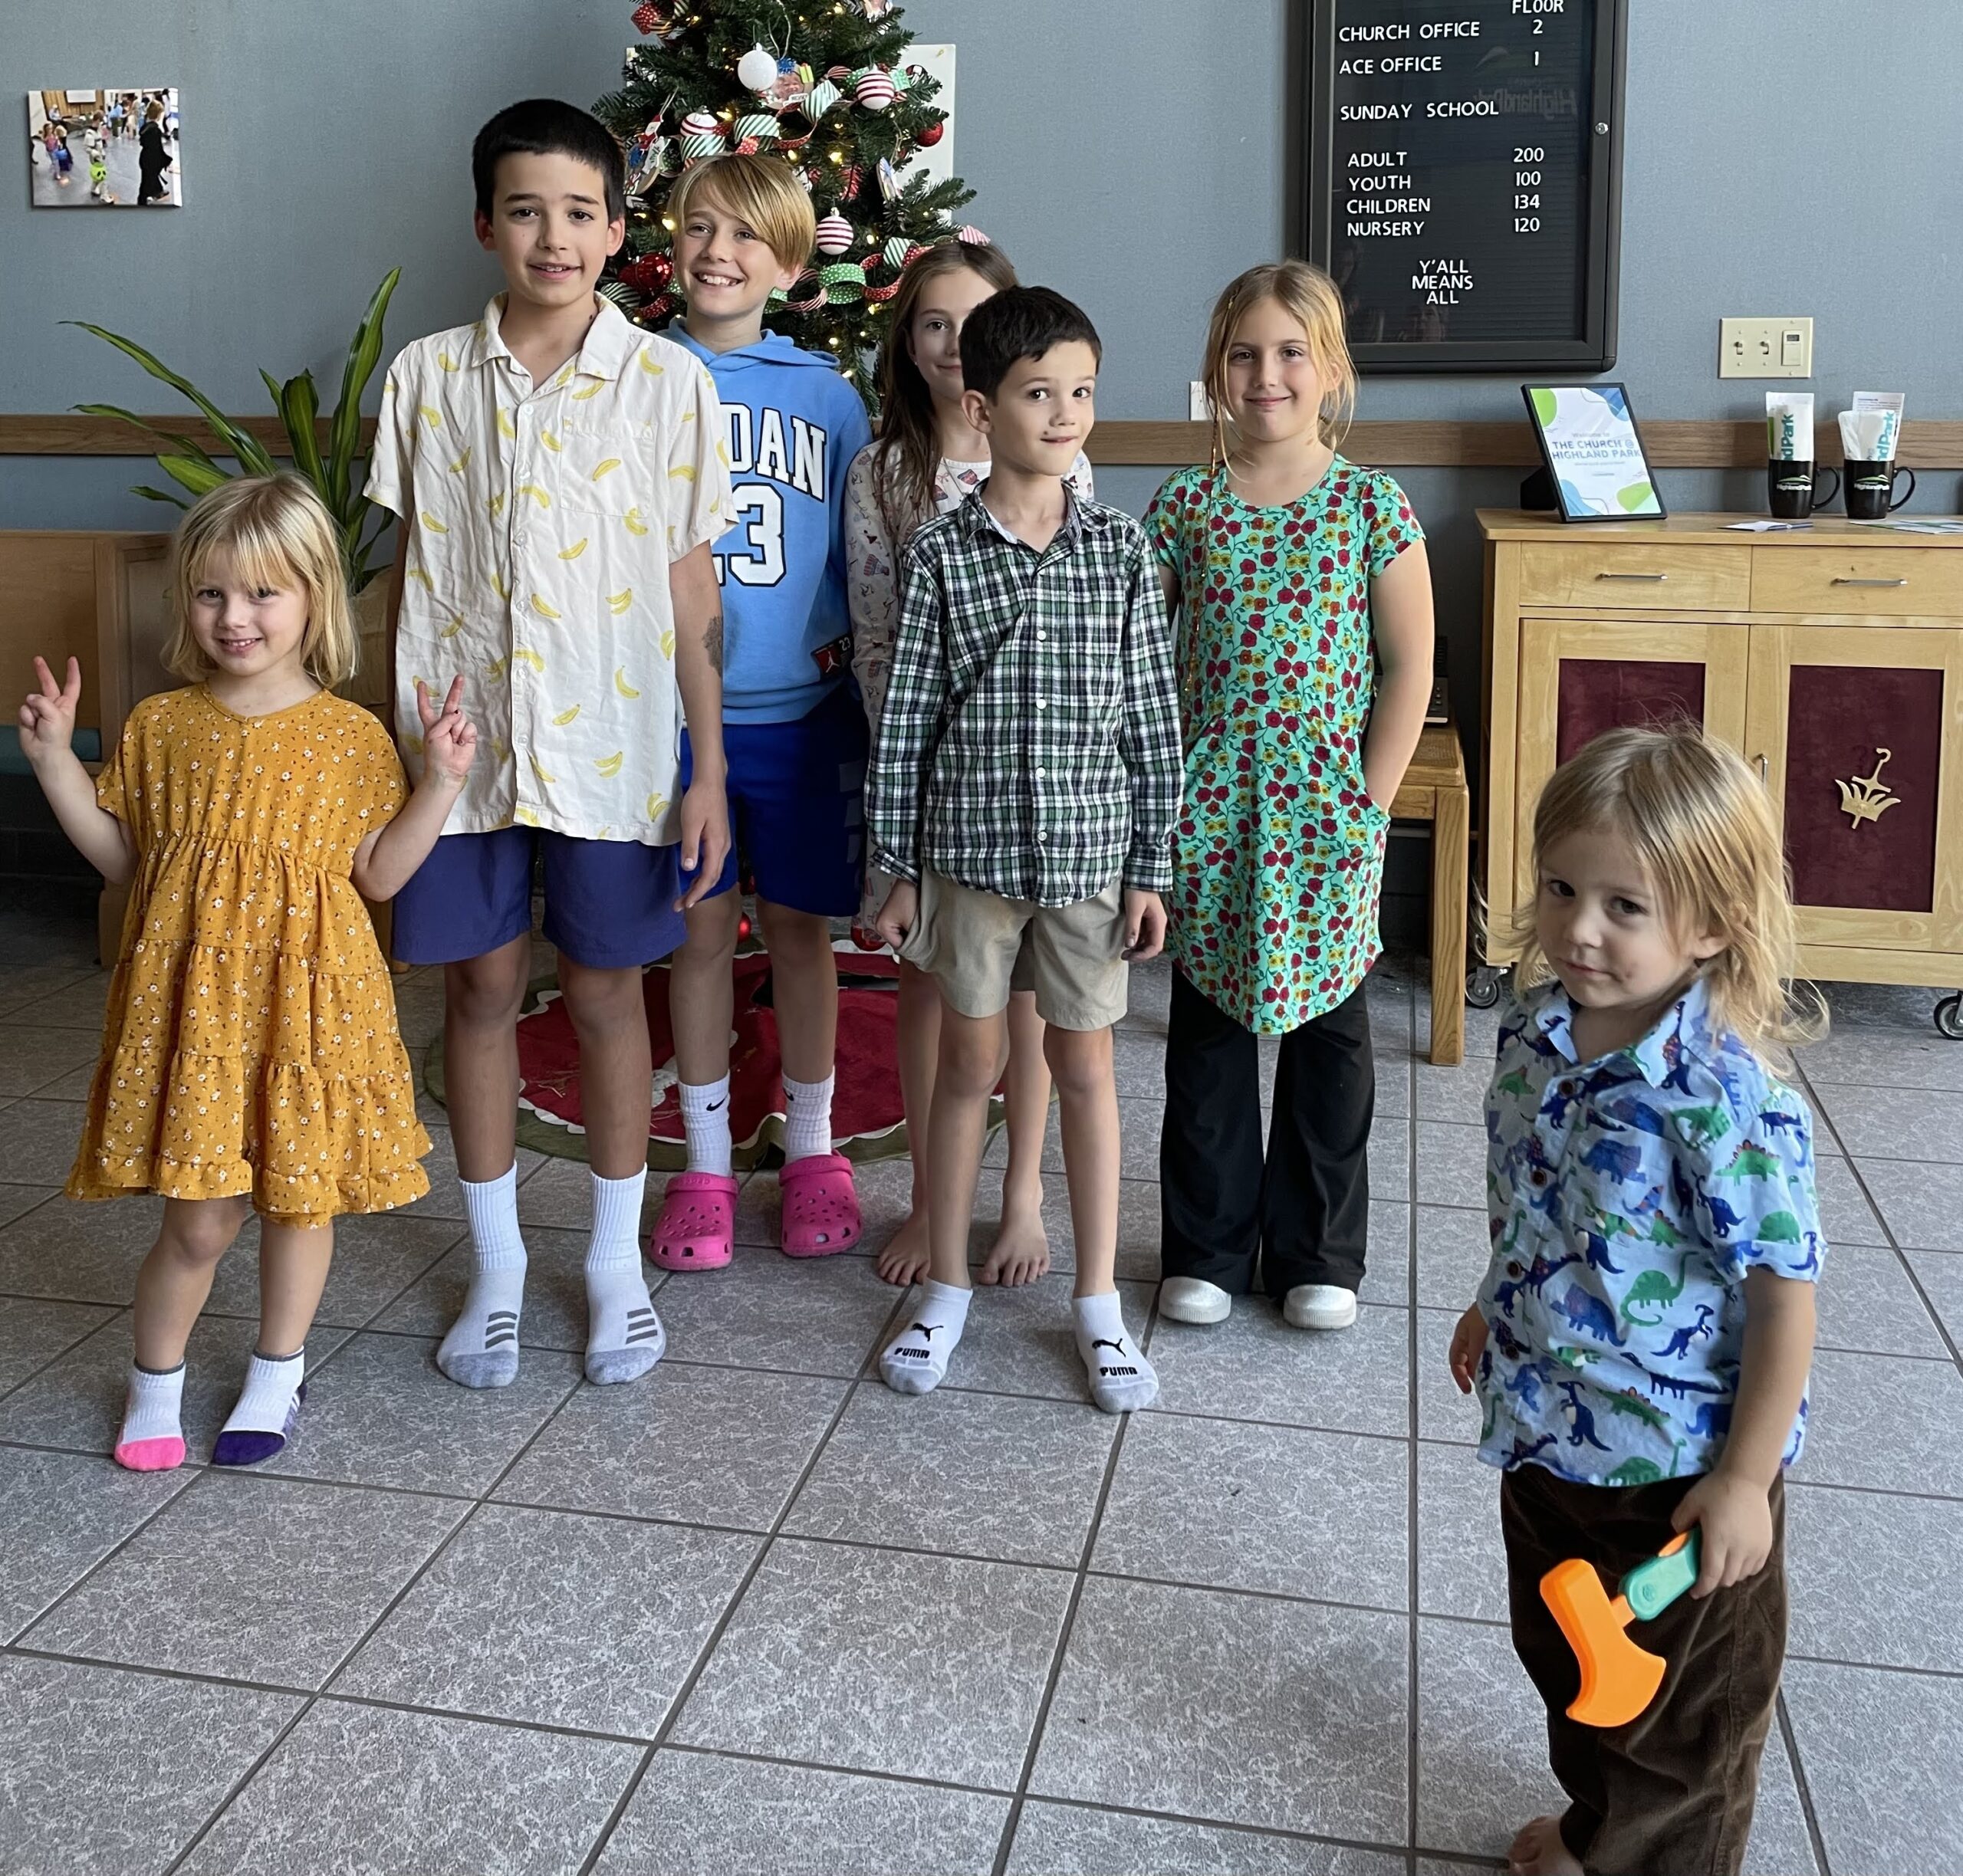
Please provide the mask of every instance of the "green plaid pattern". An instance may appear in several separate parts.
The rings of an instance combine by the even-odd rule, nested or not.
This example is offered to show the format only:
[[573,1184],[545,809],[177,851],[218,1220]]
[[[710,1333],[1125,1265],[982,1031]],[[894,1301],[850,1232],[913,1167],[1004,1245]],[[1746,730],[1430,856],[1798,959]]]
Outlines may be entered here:
[[1182,764],[1168,623],[1152,556],[1140,525],[1120,511],[1072,498],[1063,528],[1041,553],[1004,531],[976,494],[915,534],[903,551],[902,613],[874,754],[867,810],[874,865],[900,879],[918,880],[923,867],[977,890],[1057,907],[1091,897],[1119,876],[1127,887],[1165,893],[1172,885],[1171,834],[1179,801]]

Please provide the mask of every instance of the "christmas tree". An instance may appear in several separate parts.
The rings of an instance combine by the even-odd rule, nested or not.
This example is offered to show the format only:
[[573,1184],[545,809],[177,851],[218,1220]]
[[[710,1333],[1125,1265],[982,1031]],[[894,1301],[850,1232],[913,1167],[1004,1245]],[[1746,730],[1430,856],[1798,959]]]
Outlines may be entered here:
[[883,335],[883,315],[909,262],[927,245],[949,235],[985,243],[978,228],[953,226],[955,212],[973,197],[961,182],[900,173],[909,156],[944,135],[945,114],[933,107],[939,83],[904,57],[912,38],[891,0],[646,0],[631,17],[647,42],[629,51],[623,88],[597,101],[594,112],[620,138],[627,160],[628,238],[603,289],[640,324],[658,327],[679,309],[666,204],[674,180],[690,164],[732,149],[777,156],[796,170],[814,199],[818,254],[789,291],[773,295],[769,324],[807,350],[832,352],[862,394],[870,394],[871,354]]

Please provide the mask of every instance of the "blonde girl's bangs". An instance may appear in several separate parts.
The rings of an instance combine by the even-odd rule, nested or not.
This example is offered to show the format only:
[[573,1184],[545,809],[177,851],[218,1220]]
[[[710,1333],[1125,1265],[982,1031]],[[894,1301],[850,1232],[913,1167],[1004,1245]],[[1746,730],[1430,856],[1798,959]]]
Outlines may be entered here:
[[1216,465],[1225,459],[1231,423],[1226,409],[1227,362],[1235,331],[1244,315],[1263,301],[1272,299],[1302,326],[1319,374],[1327,382],[1318,428],[1321,440],[1332,448],[1339,446],[1353,417],[1357,376],[1346,345],[1346,318],[1340,291],[1326,272],[1304,261],[1292,261],[1258,265],[1241,274],[1222,292],[1212,310],[1202,362],[1202,378],[1212,412],[1214,459]]
[[205,495],[188,511],[175,537],[172,564],[173,630],[163,661],[173,674],[194,682],[209,675],[213,669],[189,627],[193,600],[216,561],[223,560],[238,577],[255,587],[301,591],[305,596],[308,619],[302,641],[302,665],[316,682],[331,689],[345,683],[357,668],[357,642],[340,539],[326,507],[311,486],[297,475],[238,478]]
[[1816,1040],[1825,1032],[1824,1010],[1816,992],[1793,987],[1797,935],[1781,836],[1767,790],[1741,755],[1688,721],[1665,728],[1619,729],[1598,737],[1550,777],[1537,805],[1533,830],[1536,894],[1514,915],[1522,981],[1532,983],[1552,974],[1536,935],[1536,908],[1546,853],[1570,835],[1610,833],[1627,841],[1674,930],[1688,935],[1715,934],[1725,947],[1702,967],[1715,1026],[1781,1066],[1792,1045]]

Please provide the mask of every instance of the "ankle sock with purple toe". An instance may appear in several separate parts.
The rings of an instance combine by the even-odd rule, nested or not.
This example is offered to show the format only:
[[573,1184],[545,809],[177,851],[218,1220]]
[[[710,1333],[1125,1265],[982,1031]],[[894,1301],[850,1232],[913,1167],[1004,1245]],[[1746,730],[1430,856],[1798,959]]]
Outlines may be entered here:
[[268,1357],[255,1350],[249,1366],[244,1390],[215,1444],[212,1463],[220,1467],[242,1467],[260,1464],[281,1451],[297,1432],[299,1408],[305,1393],[304,1349],[284,1357]]

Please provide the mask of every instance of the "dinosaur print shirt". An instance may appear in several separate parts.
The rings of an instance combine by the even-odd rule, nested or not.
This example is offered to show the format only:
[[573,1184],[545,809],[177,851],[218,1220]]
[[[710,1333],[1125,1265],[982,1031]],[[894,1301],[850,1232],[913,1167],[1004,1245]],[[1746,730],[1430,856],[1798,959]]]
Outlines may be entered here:
[[[1793,1280],[1817,1281],[1824,1248],[1816,1203],[1810,1118],[1804,1102],[1734,1039],[1712,1030],[1705,984],[1695,982],[1651,1032],[1632,1046],[1584,1064],[1575,1060],[1570,1000],[1557,983],[1531,991],[1503,1022],[1486,1108],[1491,1262],[1477,1300],[1489,1326],[1476,1378],[1483,1410],[1481,1458],[1505,1469],[1532,1462],[1574,1482],[1622,1486],[1708,1472],[1723,1449],[1738,1390],[1748,1271],[1757,1267]],[[1783,1457],[1789,1466],[1800,1453],[1807,1416],[1804,1401]]]

